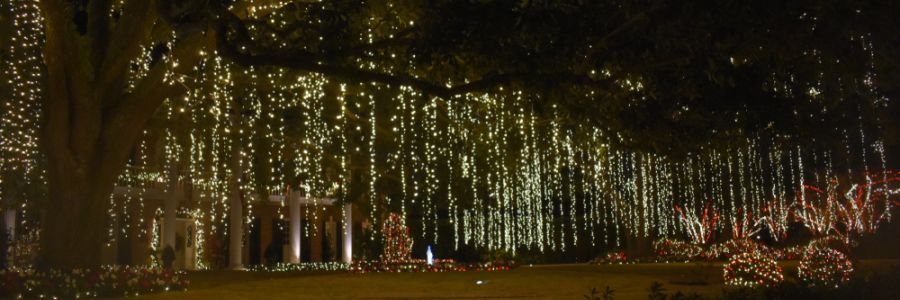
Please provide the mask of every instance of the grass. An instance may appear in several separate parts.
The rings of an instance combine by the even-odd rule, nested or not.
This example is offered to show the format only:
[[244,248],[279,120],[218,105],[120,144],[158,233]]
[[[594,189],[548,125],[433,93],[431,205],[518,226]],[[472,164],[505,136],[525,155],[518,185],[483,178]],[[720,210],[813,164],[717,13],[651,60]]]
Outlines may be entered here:
[[[190,273],[191,284],[189,291],[149,295],[131,299],[214,299],[218,300],[239,299],[581,299],[593,286],[601,290],[608,286],[615,290],[615,299],[647,299],[648,289],[653,281],[662,283],[666,292],[679,291],[713,297],[721,294],[722,286],[721,262],[708,265],[692,263],[609,265],[590,265],[584,264],[525,266],[509,271],[496,272],[351,274],[339,272],[260,273],[231,271],[207,271]],[[900,261],[863,261],[859,267],[862,271],[871,271],[900,265]],[[796,262],[782,263],[787,277],[795,271]]]

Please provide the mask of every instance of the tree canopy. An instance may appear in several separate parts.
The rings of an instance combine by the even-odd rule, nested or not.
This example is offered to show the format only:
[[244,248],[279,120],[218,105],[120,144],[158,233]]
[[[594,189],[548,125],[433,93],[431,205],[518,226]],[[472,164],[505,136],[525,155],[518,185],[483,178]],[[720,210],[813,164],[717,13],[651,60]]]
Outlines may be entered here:
[[[35,199],[42,211],[43,255],[49,264],[66,267],[97,263],[97,257],[77,262],[66,252],[93,252],[107,237],[104,225],[139,203],[109,200],[115,186],[150,187],[154,182],[185,181],[214,201],[190,204],[212,224],[223,222],[231,191],[260,198],[294,188],[316,196],[363,204],[372,220],[380,220],[387,211],[415,214],[422,221],[411,226],[424,237],[493,248],[532,247],[562,249],[589,235],[591,242],[619,241],[621,233],[667,235],[681,232],[672,209],[676,205],[699,207],[707,201],[730,213],[761,210],[766,201],[794,193],[799,183],[818,181],[849,169],[883,170],[888,167],[883,130],[890,97],[897,96],[897,4],[850,1],[706,1],[685,3],[672,1],[297,1],[42,1],[16,0],[4,21],[29,20],[12,27],[12,37],[36,40],[9,49],[7,65],[37,68],[32,80],[13,82],[4,103],[28,111],[27,118],[5,111],[3,128],[33,128],[19,139],[36,140],[36,127],[42,130],[40,154],[36,143],[28,143],[28,164],[46,163],[46,170],[26,176],[26,183],[49,186],[46,199]],[[67,237],[66,228],[85,225],[86,237]],[[439,222],[449,219],[453,230],[439,232]],[[23,153],[19,148],[3,147],[4,153]],[[23,163],[4,159],[4,167]]]

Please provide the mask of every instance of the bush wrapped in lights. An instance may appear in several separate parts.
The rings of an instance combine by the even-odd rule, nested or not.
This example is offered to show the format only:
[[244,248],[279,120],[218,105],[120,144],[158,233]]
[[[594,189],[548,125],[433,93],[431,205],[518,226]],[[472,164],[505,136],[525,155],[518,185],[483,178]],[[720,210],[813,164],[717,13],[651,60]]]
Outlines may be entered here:
[[0,270],[0,298],[20,298],[32,299],[36,298],[55,299],[59,298],[68,299],[92,297],[106,297],[129,296],[159,292],[185,290],[189,282],[185,277],[185,273],[162,269],[151,269],[138,267],[118,266],[107,266],[99,269],[76,269],[66,272],[54,270],[44,272],[31,269],[18,269]]
[[773,258],[761,252],[750,252],[734,255],[725,266],[724,271],[725,285],[749,287],[767,287],[783,282],[783,277],[782,270]]
[[409,260],[388,262],[386,261],[357,261],[352,264],[341,263],[337,262],[324,262],[302,263],[297,264],[283,263],[272,265],[253,265],[247,268],[249,271],[256,272],[345,272],[349,271],[355,273],[396,272],[450,272],[473,271],[497,271],[508,270],[512,268],[512,263],[500,262],[496,262],[465,264],[459,264],[451,259],[436,259],[429,265],[426,260],[410,259]]
[[769,248],[751,239],[733,239],[725,242],[712,245],[702,254],[703,257],[710,260],[715,260],[720,259],[725,260],[730,259],[733,255],[741,253],[759,252],[768,253],[772,252]]
[[801,258],[798,268],[798,274],[801,281],[812,287],[831,287],[836,288],[840,285],[850,280],[850,276],[853,270],[852,262],[841,252],[831,248],[810,246]]
[[385,272],[448,272],[471,271],[491,271],[510,270],[513,262],[492,262],[472,264],[459,264],[451,259],[433,259],[431,263],[426,260],[411,258],[412,240],[409,233],[409,229],[406,225],[403,217],[395,213],[391,213],[384,223],[382,231],[384,238],[384,248],[379,260],[373,261],[356,261],[348,267],[351,272],[358,273]]
[[776,260],[796,260],[801,258],[807,247],[803,245],[794,245],[783,248],[779,249],[772,249],[772,253]]
[[703,248],[695,244],[682,241],[665,238],[654,241],[653,247],[658,259],[662,261],[687,261],[699,259],[699,256],[703,254]]
[[510,270],[513,266],[513,262],[494,262],[465,264],[457,263],[451,259],[434,259],[432,264],[428,264],[426,260],[413,259],[402,261],[361,261],[355,262],[350,266],[350,270],[355,273],[391,272],[396,273],[413,272],[454,272],[477,271],[501,271]]
[[349,264],[340,262],[308,262],[306,263],[279,263],[272,265],[252,265],[247,268],[249,271],[258,272],[292,272],[315,271],[347,271],[351,268]]
[[[808,247],[802,244],[779,248],[769,247],[754,240],[750,239],[737,239],[711,245],[705,248],[688,242],[664,238],[654,241],[653,246],[656,256],[654,261],[663,262],[717,260],[728,260],[734,255],[740,253],[758,252],[770,255],[777,260],[799,260]],[[809,245],[817,247],[823,247],[827,246],[829,241],[833,241],[834,237],[813,240]]]
[[628,260],[627,256],[624,252],[620,251],[614,251],[616,252],[611,252],[607,254],[606,258],[606,262],[610,264],[623,264],[628,262]]

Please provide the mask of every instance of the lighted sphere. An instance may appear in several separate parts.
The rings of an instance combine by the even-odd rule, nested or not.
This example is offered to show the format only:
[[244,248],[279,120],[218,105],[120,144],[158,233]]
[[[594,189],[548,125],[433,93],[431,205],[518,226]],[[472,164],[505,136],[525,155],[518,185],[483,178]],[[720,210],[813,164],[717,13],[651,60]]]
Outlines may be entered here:
[[836,287],[848,281],[853,270],[852,262],[848,259],[846,255],[839,251],[831,248],[823,247],[809,247],[802,257],[798,267],[798,274],[800,279],[809,286],[814,287]]
[[733,256],[725,266],[724,271],[724,278],[726,285],[751,287],[766,286],[771,286],[779,283],[783,281],[783,277],[782,270],[771,256],[758,251],[739,253]]

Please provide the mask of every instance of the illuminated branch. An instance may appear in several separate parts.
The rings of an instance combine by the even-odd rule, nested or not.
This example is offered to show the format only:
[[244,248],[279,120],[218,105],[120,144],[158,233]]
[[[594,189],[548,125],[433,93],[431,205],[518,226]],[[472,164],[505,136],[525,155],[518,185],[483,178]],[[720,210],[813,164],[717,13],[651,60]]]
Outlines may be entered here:
[[833,230],[846,244],[850,245],[856,236],[877,231],[883,221],[889,221],[891,205],[889,199],[895,192],[887,188],[887,184],[900,181],[900,177],[896,177],[875,181],[867,175],[867,183],[862,185],[854,184],[844,195],[843,199],[834,205],[836,219]]
[[[131,60],[139,54],[143,43],[151,33],[158,16],[152,6],[152,1],[127,1],[124,6],[122,14],[113,32],[109,33],[108,41],[99,48],[94,50],[99,56],[96,60],[96,66],[103,66],[98,71],[99,86],[107,86],[113,82],[121,79],[120,75],[130,66]],[[99,15],[108,15],[104,12]],[[107,97],[113,99],[119,97]]]
[[675,209],[678,214],[679,214],[680,220],[692,242],[699,244],[704,244],[708,242],[711,236],[715,226],[718,221],[719,216],[716,210],[711,208],[711,204],[707,203],[701,211],[690,210],[686,210],[676,204]]
[[752,212],[748,211],[743,213],[742,209],[738,208],[737,213],[731,217],[732,237],[734,239],[742,239],[747,238],[757,233],[761,230],[761,224],[762,220],[754,220]]
[[601,90],[609,90],[616,81],[608,78],[598,79],[586,75],[569,72],[536,73],[526,72],[505,73],[485,76],[480,79],[466,83],[452,86],[433,82],[408,74],[396,74],[327,62],[329,60],[324,56],[300,49],[292,49],[288,51],[277,49],[266,49],[254,44],[244,21],[229,11],[224,11],[221,16],[217,34],[217,49],[219,55],[226,57],[243,66],[274,66],[318,73],[348,81],[362,83],[375,82],[399,86],[409,86],[431,95],[447,98],[468,93],[486,92],[498,87],[516,83],[533,86],[542,86],[573,85],[590,87]]
[[[834,211],[837,183],[836,179],[829,184],[827,192],[813,186],[805,185],[801,186],[802,190],[797,192],[797,203],[794,211],[797,219],[813,234],[820,237],[825,236],[831,233],[834,227],[835,218]],[[807,192],[811,192],[811,195],[806,195]]]
[[776,241],[786,240],[787,236],[789,223],[791,222],[791,208],[779,199],[773,199],[762,208],[763,216],[761,220],[771,234],[772,238]]

